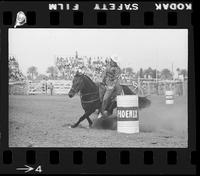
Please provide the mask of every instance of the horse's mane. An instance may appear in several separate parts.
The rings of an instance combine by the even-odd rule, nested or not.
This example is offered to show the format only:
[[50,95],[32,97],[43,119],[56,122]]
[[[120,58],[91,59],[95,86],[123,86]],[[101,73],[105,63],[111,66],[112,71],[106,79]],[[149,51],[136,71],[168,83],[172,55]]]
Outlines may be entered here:
[[85,75],[84,74],[85,79],[86,77],[88,81],[89,80],[96,88],[97,86],[92,80],[89,76]]

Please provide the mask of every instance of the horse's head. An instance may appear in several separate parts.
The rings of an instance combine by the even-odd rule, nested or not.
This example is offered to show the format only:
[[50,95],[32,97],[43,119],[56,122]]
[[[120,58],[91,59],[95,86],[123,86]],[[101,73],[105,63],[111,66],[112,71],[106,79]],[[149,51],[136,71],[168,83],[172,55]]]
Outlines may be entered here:
[[76,72],[76,73],[73,80],[71,89],[70,90],[68,94],[70,98],[71,98],[82,89],[84,84],[83,79],[83,77],[84,75],[78,72]]

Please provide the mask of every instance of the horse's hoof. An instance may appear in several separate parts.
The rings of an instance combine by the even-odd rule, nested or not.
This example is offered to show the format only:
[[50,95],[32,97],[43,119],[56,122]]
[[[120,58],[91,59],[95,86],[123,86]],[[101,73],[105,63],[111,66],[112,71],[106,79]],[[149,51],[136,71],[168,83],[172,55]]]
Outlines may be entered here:
[[76,128],[78,126],[76,125],[73,125],[69,126],[69,128]]

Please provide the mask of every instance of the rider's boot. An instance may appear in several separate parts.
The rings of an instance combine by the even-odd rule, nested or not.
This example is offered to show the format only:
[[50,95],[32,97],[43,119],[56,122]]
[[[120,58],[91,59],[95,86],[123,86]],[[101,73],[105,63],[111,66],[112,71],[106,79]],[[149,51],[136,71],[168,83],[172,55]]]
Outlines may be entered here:
[[108,115],[108,111],[104,111],[103,113],[100,112],[98,116],[98,119],[103,117],[107,117]]
[[108,116],[108,111],[106,109],[103,113],[104,116]]
[[95,113],[98,114],[100,110],[98,108],[97,110],[96,108]]

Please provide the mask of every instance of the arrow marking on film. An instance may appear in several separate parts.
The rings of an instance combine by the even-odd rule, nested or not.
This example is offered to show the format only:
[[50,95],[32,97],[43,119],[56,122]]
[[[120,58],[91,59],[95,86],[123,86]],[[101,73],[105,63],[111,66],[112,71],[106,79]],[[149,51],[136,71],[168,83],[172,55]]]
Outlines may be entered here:
[[26,167],[24,168],[16,168],[16,170],[26,171],[24,172],[26,173],[31,171],[35,168],[33,168],[27,165],[23,165]]

